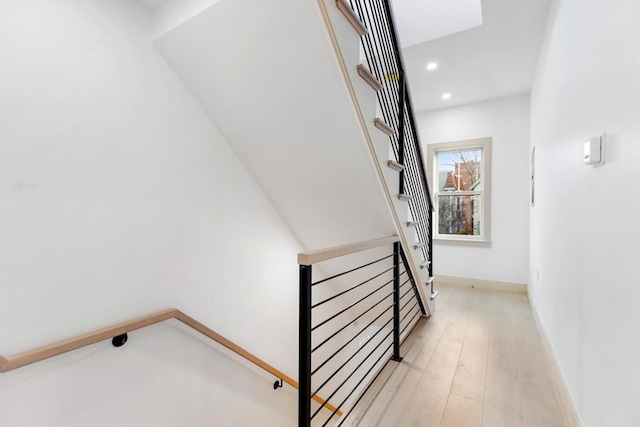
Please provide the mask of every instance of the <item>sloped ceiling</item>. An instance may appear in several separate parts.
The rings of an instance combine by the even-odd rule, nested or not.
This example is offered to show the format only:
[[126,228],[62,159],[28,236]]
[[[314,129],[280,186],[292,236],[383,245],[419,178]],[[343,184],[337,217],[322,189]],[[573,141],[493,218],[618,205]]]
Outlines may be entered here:
[[[482,25],[407,47],[403,52],[414,107],[416,111],[432,110],[530,92],[545,29],[550,0],[482,0]],[[437,62],[437,70],[429,71],[425,68],[429,62]],[[451,93],[451,98],[447,100],[442,99],[442,93]],[[425,25],[431,25],[431,17],[424,16]]]
[[392,4],[394,17],[402,48],[404,48],[478,26],[482,24],[481,0],[393,0]]

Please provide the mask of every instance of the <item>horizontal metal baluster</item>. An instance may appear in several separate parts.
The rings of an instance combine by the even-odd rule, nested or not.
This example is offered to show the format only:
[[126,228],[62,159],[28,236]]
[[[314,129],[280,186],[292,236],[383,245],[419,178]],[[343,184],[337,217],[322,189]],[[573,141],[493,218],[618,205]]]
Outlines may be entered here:
[[[344,344],[335,352],[330,356],[319,366],[310,373],[313,375],[329,362],[333,358],[345,348],[359,336],[359,333],[358,333],[348,341]],[[367,325],[363,330],[371,326],[391,308],[391,305],[383,311]],[[392,297],[392,294],[388,295]]]
[[393,254],[384,257],[377,260],[360,266],[342,273],[337,274],[328,278],[318,281],[312,284],[312,286],[314,286],[325,282],[352,272],[374,264],[380,262],[393,256]]
[[[326,426],[331,419],[344,404],[355,391],[360,384],[366,379],[369,374],[373,369],[393,346],[392,342],[382,353],[378,358],[367,371],[365,374],[352,390],[349,394],[333,412],[331,416],[323,425],[323,427]],[[390,335],[388,333],[387,337]],[[385,341],[383,340],[381,343]]]
[[392,296],[392,292],[384,297],[382,299],[365,311],[339,329],[337,331],[322,342],[312,349],[312,352],[314,352],[321,347],[332,338],[336,335],[341,332],[349,326],[354,323],[374,308],[383,302],[388,297]]
[[357,371],[368,359],[385,341],[389,337],[390,337],[393,332],[392,329],[380,342],[358,365],[353,371],[352,373],[348,375],[345,379],[332,393],[326,400],[324,404],[321,405],[311,417],[312,420],[320,411],[331,398],[335,396],[335,395],[348,381]]
[[[311,397],[313,398],[330,380],[334,378],[341,369],[345,366],[363,349],[382,331],[384,330],[383,328],[387,326],[394,318],[390,318],[384,325],[368,340],[350,357],[328,378],[312,393]],[[366,329],[366,328],[361,331],[362,334]]]
[[315,308],[323,304],[341,296],[366,284],[385,274],[394,269],[394,267],[392,267],[350,288],[335,295],[313,305],[312,304],[312,308]]

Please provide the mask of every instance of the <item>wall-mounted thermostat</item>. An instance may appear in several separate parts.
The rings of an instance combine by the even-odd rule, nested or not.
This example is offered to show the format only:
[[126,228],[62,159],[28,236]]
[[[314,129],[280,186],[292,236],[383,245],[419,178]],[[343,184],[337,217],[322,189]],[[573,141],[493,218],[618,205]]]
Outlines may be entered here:
[[588,165],[597,166],[604,164],[604,149],[603,145],[604,135],[594,137],[590,138],[584,143],[584,163]]

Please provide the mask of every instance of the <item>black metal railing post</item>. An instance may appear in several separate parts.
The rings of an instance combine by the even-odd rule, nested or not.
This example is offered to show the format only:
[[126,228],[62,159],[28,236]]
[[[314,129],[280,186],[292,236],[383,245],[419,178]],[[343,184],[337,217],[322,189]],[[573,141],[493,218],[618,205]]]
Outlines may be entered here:
[[299,285],[300,289],[299,310],[299,359],[298,380],[299,384],[298,391],[298,427],[309,427],[311,422],[311,337],[312,275],[312,265],[299,265]]
[[[428,273],[431,278],[433,275],[433,239],[431,233],[433,233],[432,229],[430,229],[429,239],[428,244],[428,250],[429,258]],[[433,214],[432,210],[429,210],[428,215],[429,227],[432,227],[432,222]]]
[[[399,77],[399,82],[398,123],[398,162],[404,166],[405,142],[405,130],[404,125],[405,103],[405,77],[403,69],[398,69]],[[403,195],[405,186],[405,171],[404,169],[400,171],[399,178],[399,193]]]
[[400,355],[400,255],[400,245],[398,241],[393,244],[394,248],[393,257],[394,269],[393,292],[393,355],[392,359],[395,361],[400,361],[403,359]]

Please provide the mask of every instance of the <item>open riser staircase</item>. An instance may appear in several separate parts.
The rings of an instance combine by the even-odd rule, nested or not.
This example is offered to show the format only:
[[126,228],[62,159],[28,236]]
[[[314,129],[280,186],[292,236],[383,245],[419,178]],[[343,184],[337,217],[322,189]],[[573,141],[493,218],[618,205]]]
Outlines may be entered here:
[[[367,240],[398,233],[412,271],[422,284],[418,289],[428,314],[434,311],[431,290],[424,286],[431,274],[430,201],[415,127],[413,123],[408,92],[406,97],[403,126],[398,126],[398,102],[383,102],[398,95],[398,81],[383,76],[399,75],[400,57],[385,67],[374,67],[376,56],[399,51],[390,33],[373,25],[364,33],[355,29],[347,16],[368,24],[383,23],[389,15],[379,15],[371,22],[354,14],[355,8],[343,1],[291,2],[241,2],[222,0],[155,40],[154,44],[220,130],[305,248],[318,248]],[[381,34],[373,38],[384,43],[384,50],[370,51],[368,63],[361,64],[361,46],[372,34]],[[386,8],[385,2],[362,2],[367,7]],[[398,143],[402,130],[404,144]]]
[[[335,277],[343,280],[355,270],[383,262],[386,258],[377,259],[383,252],[368,255],[371,262],[346,270],[345,264],[339,265],[346,271],[317,281],[313,278],[314,265],[312,256],[299,258],[300,270],[300,341],[298,425],[339,425],[355,407],[384,366],[391,360],[402,361],[400,345],[415,324],[414,320],[420,315],[429,316],[434,312],[436,294],[432,272],[432,202],[399,49],[389,3],[360,0],[323,0],[319,3],[323,13],[376,169],[379,174],[400,236],[393,239],[393,259],[386,303],[376,310],[377,316],[348,342],[361,337],[359,349],[333,344],[337,352],[324,354],[316,350],[334,339],[339,340],[341,331],[374,308],[357,297],[346,301],[344,310],[332,315],[326,312],[316,313],[323,303],[353,291],[367,283],[352,279],[353,285],[342,283],[338,295],[316,298],[317,288]],[[336,409],[327,419],[325,413],[318,422],[319,410],[310,407],[311,399],[317,392],[323,392]],[[343,313],[353,309],[354,313],[333,328],[333,333],[317,331]],[[341,353],[345,363],[325,366]],[[343,410],[343,416],[334,421],[338,410]],[[412,285],[406,293],[402,287],[408,283]],[[362,303],[364,307],[359,313],[355,307]],[[371,344],[365,351],[367,341],[372,335]],[[359,262],[365,261],[364,250]],[[345,254],[335,251],[339,258]],[[379,319],[386,320],[381,326]]]
[[[153,42],[216,124],[304,246],[311,249],[331,247],[337,243],[365,242],[389,236],[396,241],[308,264],[298,262],[301,269],[309,267],[308,283],[301,281],[301,287],[332,278],[314,287],[300,303],[301,313],[308,308],[309,317],[300,323],[300,354],[310,359],[300,369],[299,425],[335,425],[354,405],[389,358],[401,358],[398,347],[420,317],[434,314],[437,293],[433,288],[431,224],[433,210],[418,136],[388,1],[344,0],[319,0],[315,2],[236,2],[223,0]],[[310,398],[315,393],[321,394],[335,408],[310,419],[320,406]]]
[[388,199],[393,207],[397,226],[403,247],[411,259],[416,275],[421,283],[420,293],[426,304],[429,314],[435,310],[435,298],[437,294],[433,287],[432,201],[409,92],[402,65],[402,59],[395,32],[389,1],[373,2],[362,0],[325,0],[320,4],[326,15],[343,68],[345,76],[353,90],[352,94],[365,129],[365,133],[384,183]]

